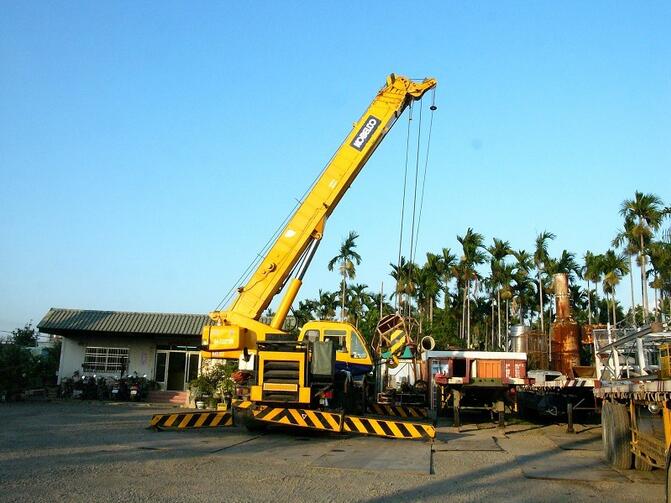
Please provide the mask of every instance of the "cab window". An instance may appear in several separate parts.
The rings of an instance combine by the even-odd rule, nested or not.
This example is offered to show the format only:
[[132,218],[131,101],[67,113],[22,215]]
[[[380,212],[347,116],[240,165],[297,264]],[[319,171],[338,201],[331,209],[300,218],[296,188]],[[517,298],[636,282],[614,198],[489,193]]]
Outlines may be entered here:
[[304,338],[304,340],[310,342],[314,342],[319,340],[319,330],[314,329],[310,329],[310,330],[305,331]]
[[364,359],[368,357],[367,353],[364,342],[363,342],[358,334],[352,331],[351,336],[351,354],[352,358],[357,359]]
[[346,340],[347,332],[344,330],[324,330],[324,340],[332,340],[337,352],[343,353],[347,353]]

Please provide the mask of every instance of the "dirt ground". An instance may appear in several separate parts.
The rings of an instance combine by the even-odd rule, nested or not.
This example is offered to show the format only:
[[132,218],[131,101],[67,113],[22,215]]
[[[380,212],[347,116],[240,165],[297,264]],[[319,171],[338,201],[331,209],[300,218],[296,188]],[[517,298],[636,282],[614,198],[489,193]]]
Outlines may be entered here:
[[477,502],[486,500],[512,502],[644,502],[663,501],[663,473],[612,470],[601,461],[599,426],[577,425],[576,434],[566,434],[561,426],[520,424],[501,430],[485,421],[460,428],[441,427],[434,443],[351,436],[347,437],[275,431],[254,435],[241,428],[156,432],[146,429],[151,414],[170,410],[145,404],[114,404],[78,402],[47,402],[0,404],[0,501],[111,501],[283,501],[434,501]]

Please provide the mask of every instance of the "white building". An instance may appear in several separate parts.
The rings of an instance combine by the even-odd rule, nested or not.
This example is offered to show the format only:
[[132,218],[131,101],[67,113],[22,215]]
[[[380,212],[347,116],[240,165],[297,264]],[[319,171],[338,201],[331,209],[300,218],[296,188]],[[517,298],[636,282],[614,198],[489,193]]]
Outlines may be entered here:
[[199,349],[202,327],[210,321],[208,315],[188,314],[150,313],[80,310],[51,308],[37,326],[41,333],[62,337],[58,382],[76,372],[80,374],[115,377],[135,373],[156,381],[162,390],[181,391],[188,389],[188,382],[196,377],[201,364]]

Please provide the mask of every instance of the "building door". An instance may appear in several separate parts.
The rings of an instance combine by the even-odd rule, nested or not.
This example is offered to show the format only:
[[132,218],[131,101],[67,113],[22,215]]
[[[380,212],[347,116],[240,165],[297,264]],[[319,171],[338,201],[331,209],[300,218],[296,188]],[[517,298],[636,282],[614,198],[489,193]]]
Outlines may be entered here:
[[180,351],[170,351],[169,353],[167,371],[167,384],[166,389],[172,391],[181,391],[185,390],[186,372],[186,352]]
[[159,385],[161,390],[165,390],[167,387],[167,368],[169,351],[157,350],[156,355],[155,376],[155,380]]
[[188,387],[188,383],[198,377],[199,370],[200,366],[200,352],[187,352],[187,368],[185,384],[185,389],[189,388]]
[[161,390],[180,391],[187,390],[189,382],[198,376],[200,365],[200,351],[194,351],[195,348],[186,346],[179,346],[180,349],[173,349],[169,346],[164,346],[163,349],[157,349],[156,353],[155,376],[154,378],[159,385]]

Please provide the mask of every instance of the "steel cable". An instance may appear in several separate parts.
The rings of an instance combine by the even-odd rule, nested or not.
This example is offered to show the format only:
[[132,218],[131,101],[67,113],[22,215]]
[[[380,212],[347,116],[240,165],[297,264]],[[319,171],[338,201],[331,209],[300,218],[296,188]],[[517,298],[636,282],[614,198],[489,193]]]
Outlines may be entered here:
[[429,156],[431,141],[433,123],[434,113],[437,108],[435,105],[435,89],[434,87],[432,97],[432,104],[430,107],[431,112],[430,116],[430,120],[425,157],[425,161],[420,199],[419,213],[417,227],[417,238],[415,241],[415,250],[412,256],[416,256],[416,249],[418,241],[422,214],[425,189],[425,185],[428,166]]

